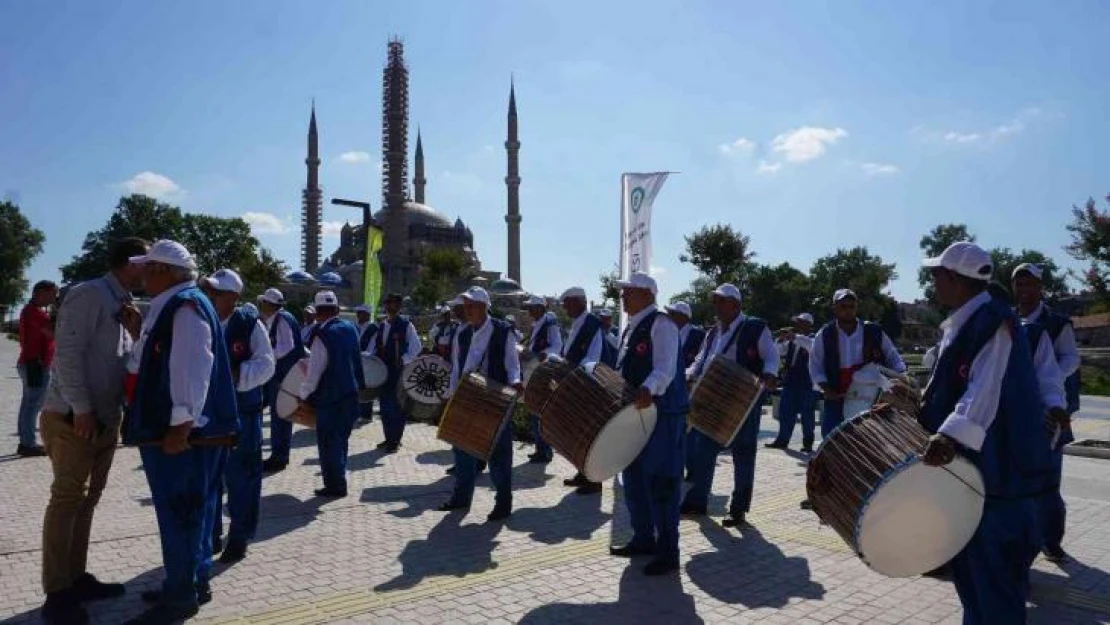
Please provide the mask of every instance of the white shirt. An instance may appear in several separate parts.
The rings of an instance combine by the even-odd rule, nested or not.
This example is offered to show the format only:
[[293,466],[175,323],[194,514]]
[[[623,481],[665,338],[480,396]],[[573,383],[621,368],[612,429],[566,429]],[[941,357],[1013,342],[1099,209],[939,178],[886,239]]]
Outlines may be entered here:
[[[592,339],[580,364],[600,362],[603,343],[602,335],[604,331],[600,326]],[[568,333],[567,341],[562,346],[561,355],[565,358],[567,352],[573,344],[588,314],[584,312],[573,320],[571,327]]]
[[1051,340],[1046,331],[1041,336],[1033,355],[1034,367],[1036,371],[1041,398],[1047,408],[1066,408],[1066,404],[1064,384],[1065,379],[1058,365]]
[[[279,359],[283,358],[293,350],[294,346],[294,341],[292,329],[288,323],[284,321],[278,325],[275,339],[275,343],[272,347],[275,358]],[[281,316],[276,312],[268,318],[263,319],[268,334],[272,329],[273,325]],[[305,336],[304,329],[302,329],[302,342]]]
[[679,330],[679,334],[680,346],[685,346],[689,335],[693,326],[691,323],[685,323]]
[[[207,425],[208,418],[202,414],[207,397],[215,357],[212,348],[212,331],[200,312],[189,306],[180,306],[174,314],[169,364],[171,408],[170,425],[176,426],[192,421],[194,429]],[[151,300],[148,313],[144,318],[139,339],[135,342],[130,370],[136,373],[147,340],[166,303],[175,295],[194,283],[185,281],[162,292]]]
[[620,345],[620,340],[619,335],[612,332],[608,329],[603,327],[601,331],[604,338],[613,349],[619,349]]
[[[678,328],[666,315],[660,314],[655,317],[650,333],[651,338],[653,370],[644,381],[641,386],[648,389],[655,396],[663,395],[674,377],[676,371],[680,349]],[[635,329],[644,318],[658,309],[653,303],[629,318],[624,335],[621,340],[617,363],[623,363],[628,347],[628,341]]]
[[[979,451],[985,439],[986,433],[996,416],[999,403],[1002,383],[1014,341],[1007,327],[1004,323],[987,342],[973,361],[969,370],[967,388],[938,430],[972,450]],[[942,337],[937,347],[937,358],[939,362],[948,346],[950,346],[963,326],[980,307],[989,303],[991,295],[984,291],[967,302],[941,323]]]
[[[839,360],[838,368],[843,369],[851,368],[864,362],[863,345],[864,334],[863,329],[865,323],[858,319],[853,333],[849,335],[835,323],[831,326],[837,331]],[[813,341],[809,366],[811,378],[815,385],[826,384],[836,385],[837,381],[828,381],[825,373],[824,334],[830,328],[826,326],[818,332]],[[889,337],[882,331],[881,336],[881,348],[886,366],[899,373],[904,373],[906,369],[905,365]]]
[[[739,314],[726,329],[719,322],[711,345],[708,339],[704,341],[701,349],[693,364],[687,369],[686,376],[693,379],[704,361],[704,366],[701,370],[702,375],[714,358],[721,354],[733,335],[746,318],[744,314]],[[757,348],[763,363],[763,375],[777,375],[780,357],[769,329],[765,326],[757,341]],[[740,349],[737,341],[731,346],[734,351]]]
[[[299,395],[302,400],[307,400],[310,395],[316,390],[323,375],[327,368],[328,362],[328,352],[323,340],[317,340],[313,342],[309,357],[308,369],[305,378],[299,390]],[[338,317],[333,317],[323,323],[325,325],[333,321],[338,321]]]
[[[792,341],[780,341],[776,343],[779,355],[783,358],[789,353],[789,348],[792,343],[796,345],[799,349],[795,349],[793,360],[796,361],[800,354],[801,348],[808,352],[812,353],[814,339],[815,338],[797,333]],[[793,366],[794,362],[784,363],[788,367]]]
[[[467,373],[477,370],[482,363],[487,351],[493,330],[493,324],[488,316],[485,323],[473,333],[464,363],[459,363],[459,337],[465,328],[461,328],[455,335],[452,345],[451,374],[448,394],[453,394],[461,376],[460,373]],[[518,384],[521,380],[520,364],[517,349],[507,339],[504,351],[503,360],[509,385]],[[496,354],[488,357],[497,357]]]
[[[415,328],[415,324],[410,321],[408,324],[406,340],[407,344],[406,350],[401,356],[402,366],[409,364],[412,360],[419,356],[422,348],[422,344]],[[391,323],[388,317],[380,323],[379,330],[379,338],[384,346],[390,335]]]
[[934,368],[936,364],[938,347],[934,345],[927,350],[923,356],[922,361],[922,365],[931,372]]
[[[373,321],[368,321],[364,324],[360,324],[356,323],[357,335],[358,335],[360,351],[361,351],[362,340],[365,334],[373,325]],[[373,353],[373,343],[371,343],[366,351]]]
[[[319,325],[315,322],[306,325],[302,325],[300,331],[302,343],[307,344],[311,337],[313,330]],[[281,342],[281,338],[280,334],[284,331],[279,327],[279,334],[278,341]],[[292,333],[290,329],[288,334],[290,342],[292,340]],[[282,326],[288,327],[287,324],[282,324]]]
[[550,323],[547,327],[547,337],[548,345],[544,352],[549,356],[561,354],[562,348],[562,342],[561,333],[557,322],[551,313],[546,313],[536,321],[528,341],[527,348],[531,350],[537,337],[536,331],[544,323]]
[[[1064,378],[1068,378],[1078,370],[1081,362],[1072,325],[1067,323],[1053,343],[1053,348],[1058,366]],[[1032,323],[1038,320],[1046,308],[1042,301],[1029,316],[1021,319],[1023,324]]]
[[[251,333],[250,342],[251,358],[240,363],[238,375],[237,391],[246,392],[263,385],[274,375],[276,364],[273,349],[270,344],[268,335],[262,323],[256,323]],[[228,320],[224,319],[220,322],[222,328],[226,331]]]

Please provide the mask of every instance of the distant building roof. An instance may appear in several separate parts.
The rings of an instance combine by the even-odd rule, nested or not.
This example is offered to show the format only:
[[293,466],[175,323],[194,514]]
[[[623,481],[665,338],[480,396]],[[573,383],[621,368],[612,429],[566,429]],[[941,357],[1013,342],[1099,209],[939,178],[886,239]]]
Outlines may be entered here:
[[1076,329],[1092,329],[1110,326],[1110,312],[1072,318],[1073,327]]
[[504,278],[495,281],[491,283],[489,289],[496,293],[514,293],[519,292],[522,290],[519,284],[513,280]]
[[[423,224],[447,228],[452,228],[454,225],[451,220],[435,209],[424,204],[409,201],[404,203],[403,207],[406,217],[406,221],[408,225],[417,224]],[[384,223],[385,217],[385,210],[380,210],[373,214],[373,219],[380,224]]]

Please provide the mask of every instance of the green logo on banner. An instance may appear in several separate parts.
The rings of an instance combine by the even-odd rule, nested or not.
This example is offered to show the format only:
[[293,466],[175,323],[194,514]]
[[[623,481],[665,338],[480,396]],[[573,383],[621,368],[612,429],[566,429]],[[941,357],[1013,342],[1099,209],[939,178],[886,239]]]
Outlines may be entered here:
[[631,192],[630,196],[631,208],[634,213],[638,213],[642,205],[646,193],[642,187],[636,186]]

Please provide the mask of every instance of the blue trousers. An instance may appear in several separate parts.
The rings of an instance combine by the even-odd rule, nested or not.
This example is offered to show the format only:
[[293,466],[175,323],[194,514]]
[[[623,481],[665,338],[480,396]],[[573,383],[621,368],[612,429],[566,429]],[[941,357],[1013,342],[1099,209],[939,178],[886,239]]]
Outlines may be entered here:
[[[1060,548],[1065,533],[1066,517],[1066,504],[1061,494],[1059,486],[1042,496],[1037,501],[1040,526],[1042,533],[1045,548]],[[1053,451],[1053,470],[1055,481],[1058,485],[1062,477],[1062,470],[1063,456],[1062,447]]]
[[404,433],[406,422],[396,396],[396,382],[391,384],[387,383],[382,389],[379,398],[382,423],[385,441],[389,443],[400,443]]
[[225,488],[227,495],[227,506],[230,519],[228,545],[244,546],[254,538],[259,521],[262,480],[262,414],[260,410],[252,414],[240,414],[242,429],[238,443],[229,453],[217,494],[217,503],[212,537],[219,537],[223,530],[222,513]]
[[20,363],[17,367],[17,371],[22,381],[22,394],[18,413],[17,428],[19,439],[19,444],[25,447],[32,447],[36,445],[36,434],[37,418],[45,401],[47,391],[50,381],[50,369],[44,370],[41,387],[32,387],[28,385],[28,380],[25,366]]
[[622,473],[625,498],[633,530],[632,547],[655,550],[656,559],[670,563],[677,563],[679,556],[678,532],[686,422],[685,415],[661,415],[647,443],[639,455]]
[[551,459],[553,456],[553,450],[542,438],[540,426],[540,416],[535,414],[529,413],[528,418],[529,424],[532,435],[535,442],[535,453],[545,458]]
[[803,438],[803,446],[809,447],[814,443],[815,425],[816,395],[811,388],[788,388],[782,388],[780,396],[778,417],[779,421],[779,432],[774,442],[781,444],[788,444],[792,438],[795,425],[800,418],[802,426]]
[[821,425],[822,439],[827,438],[830,432],[836,428],[844,419],[844,400],[837,400],[831,401],[827,400],[823,402],[822,420]]
[[698,439],[699,433],[694,428],[689,428],[685,435],[684,444],[684,466],[686,473],[690,475],[691,479],[693,475],[695,445]]
[[163,601],[168,604],[186,606],[197,606],[197,585],[207,583],[212,565],[212,526],[215,515],[216,498],[222,458],[226,457],[226,450],[213,447],[194,447],[175,455],[164,454],[159,447],[140,447],[140,454],[153,501],[160,533],[165,579],[163,583]]
[[[512,436],[510,428],[506,427],[498,439],[493,453],[488,463],[491,480],[496,490],[496,507],[512,507]],[[472,501],[478,469],[479,459],[457,448],[453,448],[455,464],[455,485],[451,501],[468,506]]]
[[[757,402],[732,443],[731,447],[734,469],[734,486],[729,507],[730,514],[749,512],[754,485],[755,464],[762,409],[762,402]],[[714,477],[717,457],[723,448],[716,441],[698,431],[694,448],[693,483],[685,498],[685,503],[690,506],[707,507]]]
[[358,414],[357,395],[352,395],[336,402],[322,403],[316,406],[317,430],[317,444],[324,487],[329,489],[346,492],[347,488],[346,469],[348,459],[349,439],[353,424]]
[[1041,540],[1036,518],[1036,502],[1032,499],[993,501],[988,499],[985,504],[981,522],[971,541],[951,562],[954,584],[964,609],[963,623],[967,625],[1025,623],[1025,606],[1030,587],[1029,576],[1031,566],[1041,547]]
[[368,420],[372,420],[373,408],[373,401],[362,403],[361,401],[359,404],[359,417]]
[[276,408],[276,399],[279,386],[272,381],[266,384],[266,402],[270,409],[270,436],[271,458],[287,464],[290,454],[293,423],[279,417]]

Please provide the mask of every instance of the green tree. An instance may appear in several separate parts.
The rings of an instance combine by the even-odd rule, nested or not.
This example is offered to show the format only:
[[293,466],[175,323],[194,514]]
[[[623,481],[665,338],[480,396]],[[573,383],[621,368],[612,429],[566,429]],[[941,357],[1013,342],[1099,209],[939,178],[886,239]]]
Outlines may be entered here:
[[743,289],[752,266],[752,259],[755,255],[750,249],[750,238],[725,223],[704,227],[693,234],[685,237],[686,251],[679,256],[681,262],[691,264],[702,274],[716,284],[731,282]]
[[25,277],[25,272],[34,258],[41,253],[45,237],[42,231],[33,227],[16,204],[7,200],[0,202],[0,308],[16,304],[27,290],[28,283]]
[[602,305],[607,307],[616,308],[620,300],[620,290],[616,283],[620,280],[619,268],[615,264],[613,268],[609,273],[604,273],[599,276],[602,300]]
[[772,329],[790,325],[793,316],[802,312],[811,312],[814,293],[808,276],[788,263],[782,263],[778,265],[756,265],[751,271],[748,282],[748,289],[745,295],[745,313],[765,319]]
[[699,324],[710,324],[714,322],[715,315],[712,304],[712,293],[718,283],[706,276],[700,276],[694,279],[687,290],[676,294],[671,297],[670,303],[684,301],[691,307],[692,321]]
[[[932,258],[938,256],[948,247],[952,244],[961,241],[975,242],[977,237],[969,232],[965,224],[953,224],[949,223],[936,226],[927,234],[920,239],[919,246],[925,258]],[[933,288],[930,274],[927,268],[921,267],[918,271],[918,282],[924,292],[927,301],[933,301],[934,297]]]
[[247,257],[245,261],[240,263],[237,270],[244,282],[243,300],[251,302],[266,289],[282,282],[288,270],[287,264],[274,256],[268,248],[259,247],[258,252]]
[[[1107,286],[1110,282],[1110,213],[1099,209],[1093,197],[1089,198],[1083,208],[1072,206],[1072,221],[1066,227],[1071,234],[1072,241],[1065,249],[1072,257],[1089,263],[1089,268],[1082,276],[1084,284],[1094,292],[1104,298],[1109,295]],[[1105,199],[1110,204],[1110,194]]]
[[221,268],[231,268],[239,271],[256,256],[259,243],[257,239],[252,236],[249,224],[239,218],[225,218],[202,214],[184,214],[176,231],[170,236],[187,248],[196,260],[200,274],[209,274]]
[[69,283],[87,280],[102,275],[108,266],[111,245],[116,241],[129,237],[138,237],[151,241],[175,236],[180,229],[183,218],[180,208],[157,201],[147,196],[135,194],[121,198],[106,225],[99,230],[87,234],[82,245],[82,253],[61,268],[64,281]]
[[430,308],[449,298],[453,294],[456,285],[472,277],[473,273],[461,251],[450,249],[434,249],[426,252],[422,258],[422,264],[417,282],[411,294],[414,303],[423,308]]
[[848,288],[855,292],[859,299],[859,314],[862,319],[880,320],[885,310],[890,306],[891,298],[883,293],[891,281],[897,277],[896,265],[885,263],[881,257],[870,254],[866,247],[861,246],[848,249],[838,249],[835,253],[818,259],[810,270],[810,276],[813,292],[826,305],[814,311],[814,315],[827,320],[831,315],[831,297],[838,288]]
[[1031,263],[1039,266],[1042,271],[1042,282],[1045,298],[1052,303],[1069,294],[1069,289],[1064,274],[1053,260],[1036,250],[1023,249],[1015,255],[1009,248],[995,248],[990,251],[994,268],[994,278],[1008,288],[1011,283],[1013,270],[1022,263]]

